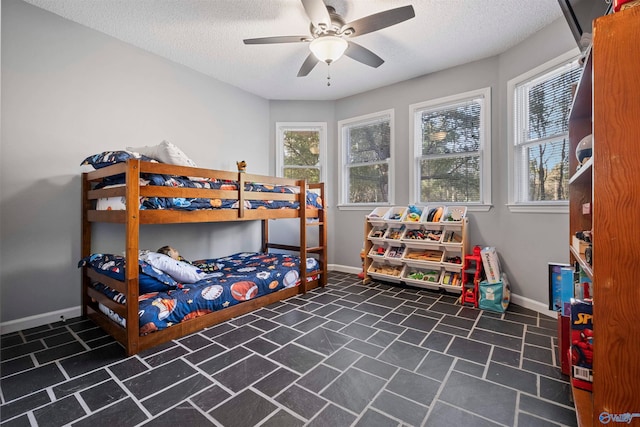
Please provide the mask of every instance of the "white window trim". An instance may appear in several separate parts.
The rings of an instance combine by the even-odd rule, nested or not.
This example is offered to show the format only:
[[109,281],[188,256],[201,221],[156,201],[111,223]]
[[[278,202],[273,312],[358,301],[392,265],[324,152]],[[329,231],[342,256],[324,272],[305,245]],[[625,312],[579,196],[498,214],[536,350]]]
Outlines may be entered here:
[[420,199],[420,189],[417,183],[418,159],[419,145],[421,141],[421,133],[416,127],[416,114],[420,110],[441,105],[453,104],[466,99],[483,97],[483,106],[481,114],[481,123],[482,143],[479,150],[482,168],[480,179],[480,203],[458,203],[467,207],[468,211],[489,211],[492,206],[491,181],[491,98],[491,87],[480,89],[409,105],[410,134],[411,134],[409,175],[410,195],[414,204]]
[[[344,210],[364,210],[379,206],[394,206],[395,188],[394,154],[395,148],[395,128],[394,109],[389,109],[381,111],[338,121],[338,140],[340,160],[340,166],[338,169],[338,197],[339,202],[337,208]],[[389,190],[388,199],[387,203],[378,202],[368,203],[347,203],[348,189],[348,184],[345,179],[346,173],[346,159],[347,151],[344,142],[344,127],[350,125],[355,125],[359,123],[365,123],[385,116],[389,116],[390,134],[390,145],[389,178],[388,186]]]
[[319,154],[320,182],[327,182],[327,122],[276,122],[276,176],[284,177],[284,145],[283,147],[284,133],[287,131],[311,131],[315,130],[319,131]]
[[515,144],[517,140],[516,133],[515,118],[516,86],[525,81],[532,80],[537,76],[547,73],[552,69],[576,58],[581,54],[578,48],[575,48],[535,68],[508,81],[507,86],[507,103],[508,107],[507,111],[508,137],[508,201],[507,206],[511,213],[553,213],[568,214],[569,210],[568,201],[524,202],[518,201],[518,194],[517,181],[515,166],[515,157],[516,153]]

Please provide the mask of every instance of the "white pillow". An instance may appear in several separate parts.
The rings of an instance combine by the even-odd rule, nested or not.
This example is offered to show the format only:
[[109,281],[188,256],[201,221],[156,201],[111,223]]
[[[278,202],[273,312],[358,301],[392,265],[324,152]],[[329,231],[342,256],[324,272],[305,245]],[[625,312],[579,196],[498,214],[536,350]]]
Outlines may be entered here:
[[188,263],[174,259],[164,254],[153,252],[149,252],[140,256],[142,260],[172,277],[178,282],[187,284],[194,283],[206,277],[206,273],[194,266]]
[[183,151],[173,144],[167,141],[162,141],[161,143],[155,146],[133,147],[127,147],[126,149],[152,158],[162,162],[175,165],[197,167],[195,162],[188,157]]

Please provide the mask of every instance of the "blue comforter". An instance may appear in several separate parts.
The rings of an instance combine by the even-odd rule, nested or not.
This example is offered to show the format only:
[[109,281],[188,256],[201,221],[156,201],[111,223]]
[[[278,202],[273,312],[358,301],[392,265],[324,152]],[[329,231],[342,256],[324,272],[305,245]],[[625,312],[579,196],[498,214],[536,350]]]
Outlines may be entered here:
[[[141,335],[168,328],[177,323],[187,320],[283,289],[299,285],[299,257],[282,254],[244,252],[222,258],[194,261],[193,264],[199,268],[210,273],[206,279],[189,285],[178,284],[175,289],[143,294],[139,296],[139,319]],[[112,299],[122,304],[125,300],[124,295],[100,283],[93,283],[94,287]],[[318,261],[309,257],[306,262],[306,270],[309,274],[320,267]],[[111,311],[110,317],[122,323],[123,319],[116,319],[117,315]]]

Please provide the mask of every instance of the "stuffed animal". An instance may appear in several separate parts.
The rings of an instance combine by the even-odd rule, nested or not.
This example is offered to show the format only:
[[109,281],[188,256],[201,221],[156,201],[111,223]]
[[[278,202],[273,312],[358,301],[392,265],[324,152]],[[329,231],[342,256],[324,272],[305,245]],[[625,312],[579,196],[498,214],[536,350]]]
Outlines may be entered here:
[[237,164],[238,172],[245,172],[246,170],[247,163],[243,160],[242,161],[238,161],[236,162]]

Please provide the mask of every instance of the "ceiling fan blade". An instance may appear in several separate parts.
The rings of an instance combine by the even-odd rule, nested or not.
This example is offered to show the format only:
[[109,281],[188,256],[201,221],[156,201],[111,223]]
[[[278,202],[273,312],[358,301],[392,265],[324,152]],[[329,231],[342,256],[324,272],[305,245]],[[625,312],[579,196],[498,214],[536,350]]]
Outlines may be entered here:
[[362,46],[351,41],[348,41],[349,44],[345,52],[345,55],[353,59],[362,63],[370,66],[376,68],[383,64],[384,60],[374,53],[368,49]]
[[310,20],[314,27],[319,27],[320,25],[324,25],[326,29],[331,26],[331,19],[329,13],[323,0],[301,0],[304,8]]
[[396,8],[370,15],[353,21],[344,25],[340,31],[341,33],[348,29],[352,28],[354,37],[382,29],[402,22],[415,17],[415,12],[412,5]]
[[310,40],[309,36],[272,36],[274,37],[269,37],[246,39],[243,40],[244,44],[267,44],[284,43],[288,43],[305,42]]
[[308,75],[319,61],[315,56],[313,53],[310,53],[305,60],[300,69],[297,75],[297,77],[303,77]]

